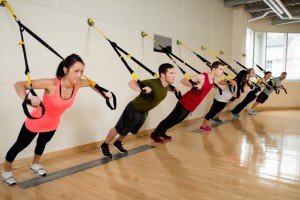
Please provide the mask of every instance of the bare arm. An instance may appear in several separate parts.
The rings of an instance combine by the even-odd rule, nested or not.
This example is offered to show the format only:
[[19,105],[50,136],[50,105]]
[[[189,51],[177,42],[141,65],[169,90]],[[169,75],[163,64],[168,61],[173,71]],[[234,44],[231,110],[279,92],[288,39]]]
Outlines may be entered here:
[[[31,81],[32,85],[32,89],[44,89],[46,94],[50,95],[54,94],[56,85],[55,79],[40,79],[38,80],[33,80]],[[24,100],[26,96],[26,90],[28,90],[30,89],[28,85],[27,81],[19,81],[21,82],[16,82],[14,85],[16,92],[21,99]],[[30,96],[27,98],[31,100],[31,105],[35,107],[38,107],[40,104],[40,99],[39,101],[38,97]]]
[[[77,85],[78,89],[82,87],[89,87],[96,92],[100,94],[100,92],[86,79],[81,79],[78,83]],[[110,98],[112,98],[112,94],[109,90],[108,92],[104,92],[105,96],[105,97]]]
[[[221,80],[221,82],[220,80],[218,84],[221,85],[228,85],[228,84],[225,80]],[[229,79],[230,84],[233,86],[237,85],[236,84],[236,81],[235,81],[231,79],[230,81]]]
[[[142,92],[141,91],[139,84],[134,80],[132,80],[128,82],[128,86],[133,90],[138,92]],[[147,86],[142,89],[145,89],[146,92],[144,93],[151,93],[152,89],[150,87]]]
[[[196,74],[196,75],[190,77],[193,82],[198,83],[194,86],[199,90],[201,89],[204,83],[205,78],[204,75],[200,74]],[[182,78],[180,82],[184,85],[188,87],[192,87],[192,85],[190,81],[189,82],[186,78]]]

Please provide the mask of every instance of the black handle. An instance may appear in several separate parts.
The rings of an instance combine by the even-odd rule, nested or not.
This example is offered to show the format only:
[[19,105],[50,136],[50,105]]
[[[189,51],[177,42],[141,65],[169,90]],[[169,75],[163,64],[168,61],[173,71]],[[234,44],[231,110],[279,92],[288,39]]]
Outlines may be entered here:
[[30,104],[31,106],[31,101],[32,100],[28,99],[28,95],[31,93],[33,96],[37,96],[37,95],[34,91],[33,89],[30,89],[28,93],[26,95],[24,100],[22,104],[23,110],[26,116],[30,119],[38,119],[42,117],[45,113],[45,108],[43,104],[42,105],[42,101],[39,106],[42,108],[42,113],[40,117],[35,117],[31,116],[29,110],[28,112],[27,104]]

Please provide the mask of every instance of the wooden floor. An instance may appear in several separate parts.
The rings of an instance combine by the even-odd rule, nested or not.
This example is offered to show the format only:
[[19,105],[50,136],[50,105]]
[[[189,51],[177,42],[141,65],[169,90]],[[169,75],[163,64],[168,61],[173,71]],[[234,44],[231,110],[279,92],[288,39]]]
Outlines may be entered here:
[[[202,120],[196,120],[184,123],[170,130],[169,134],[173,136],[173,141],[158,145],[151,142],[148,135],[125,141],[125,148],[130,149],[147,144],[155,145],[155,148],[92,168],[60,179],[27,189],[22,189],[18,185],[10,187],[0,183],[0,200],[17,199],[77,199],[92,200],[96,199],[119,200],[153,199],[158,200],[194,200],[205,199],[214,200],[257,199],[300,200],[300,110],[281,111],[262,111],[252,117],[243,112],[240,119],[232,119],[229,115],[221,116],[225,123],[217,127],[209,134],[201,133],[197,130]],[[98,159],[102,157],[98,149],[95,149],[63,158],[46,161],[41,163],[49,173]],[[27,166],[13,170],[14,175],[18,182],[35,178],[34,174],[30,173]],[[112,147],[112,153],[118,153]]]

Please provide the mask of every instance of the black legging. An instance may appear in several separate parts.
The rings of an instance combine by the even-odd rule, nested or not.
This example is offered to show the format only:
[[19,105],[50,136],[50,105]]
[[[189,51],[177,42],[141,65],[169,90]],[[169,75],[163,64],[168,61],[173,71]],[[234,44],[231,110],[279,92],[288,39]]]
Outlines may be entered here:
[[257,92],[257,90],[253,90],[251,91],[247,94],[247,95],[243,100],[243,101],[238,104],[231,112],[231,113],[236,114],[240,113],[244,108],[245,107],[256,98],[256,95],[255,95]]
[[215,99],[214,99],[213,103],[209,111],[205,116],[205,119],[208,120],[212,119],[215,115],[221,111],[226,106],[227,102],[220,102]]
[[38,155],[42,155],[45,148],[45,145],[50,141],[54,134],[56,130],[51,131],[47,132],[43,132],[39,133],[29,131],[26,127],[24,123],[23,125],[20,132],[16,142],[15,143],[10,149],[7,154],[6,157],[6,161],[11,162],[13,162],[18,154],[19,153],[29,145],[38,133],[37,143],[35,149],[35,154]]
[[159,124],[152,134],[153,135],[159,136],[161,133],[165,133],[168,129],[183,121],[188,115],[190,112],[183,107],[181,103],[177,102],[176,106],[175,107],[171,113],[162,121]]

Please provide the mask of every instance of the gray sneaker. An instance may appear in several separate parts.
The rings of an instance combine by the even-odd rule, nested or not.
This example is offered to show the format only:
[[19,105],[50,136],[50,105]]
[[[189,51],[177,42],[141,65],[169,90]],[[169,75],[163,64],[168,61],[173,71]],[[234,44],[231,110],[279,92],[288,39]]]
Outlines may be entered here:
[[16,181],[13,176],[11,171],[7,172],[6,173],[3,169],[2,171],[2,176],[3,182],[7,185],[15,185],[16,183]]
[[256,111],[252,109],[251,108],[248,112],[248,115],[256,115]]
[[46,172],[43,168],[42,166],[37,163],[33,164],[31,164],[30,170],[32,170],[30,171],[36,173],[36,175],[41,176],[46,176]]

